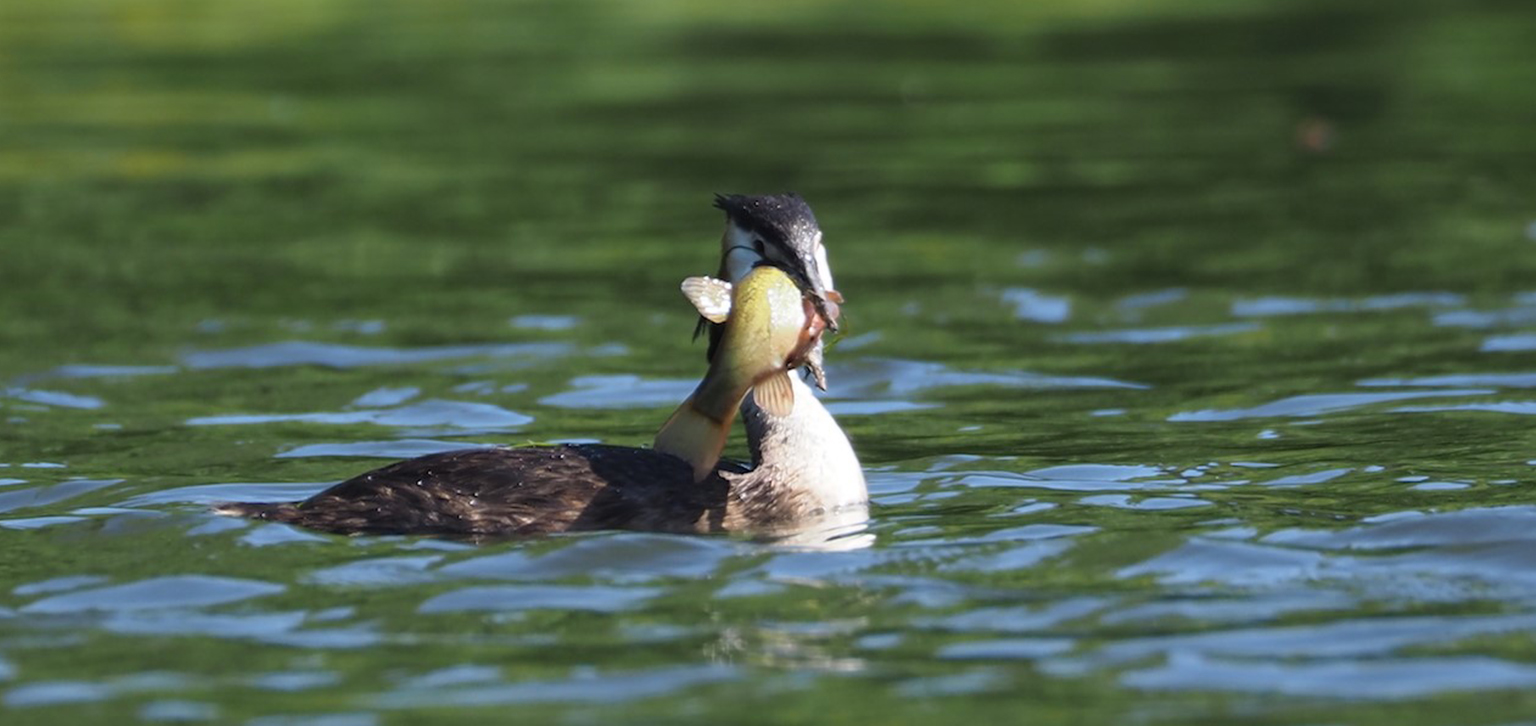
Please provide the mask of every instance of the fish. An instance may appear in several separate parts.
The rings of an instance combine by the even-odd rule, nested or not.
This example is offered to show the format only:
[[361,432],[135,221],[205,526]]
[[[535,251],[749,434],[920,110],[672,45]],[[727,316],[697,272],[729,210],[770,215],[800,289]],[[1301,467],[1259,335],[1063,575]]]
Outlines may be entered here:
[[[829,332],[838,333],[841,296],[834,288],[821,231],[810,206],[795,193],[764,195],[716,195],[715,206],[726,212],[727,224],[721,239],[721,257],[718,278],[737,282],[754,267],[765,263],[779,267],[794,280]],[[819,338],[814,349],[807,353],[802,364],[817,387],[826,391],[826,378],[822,363],[822,347]],[[710,343],[706,358],[713,358],[722,330],[702,314],[694,337],[708,330]]]
[[689,278],[680,285],[683,293],[705,318],[723,325],[719,346],[702,381],[659,430],[652,445],[655,450],[682,458],[692,466],[695,482],[703,481],[715,470],[738,408],[750,390],[757,405],[772,416],[787,416],[794,410],[794,389],[788,376],[818,349],[827,322],[788,274],[776,267],[764,265],[751,270],[734,286],[712,278]]
[[[707,276],[688,277],[682,284],[682,292],[694,305],[704,322],[722,324],[728,319],[731,307],[731,282]],[[840,315],[840,304],[845,301],[839,291],[827,289],[824,297],[805,296],[808,309],[813,309],[821,319],[821,328],[827,331],[836,332],[835,326]],[[827,390],[827,385],[823,365],[823,344],[819,336],[808,349],[796,359],[796,367],[803,367],[820,390]]]

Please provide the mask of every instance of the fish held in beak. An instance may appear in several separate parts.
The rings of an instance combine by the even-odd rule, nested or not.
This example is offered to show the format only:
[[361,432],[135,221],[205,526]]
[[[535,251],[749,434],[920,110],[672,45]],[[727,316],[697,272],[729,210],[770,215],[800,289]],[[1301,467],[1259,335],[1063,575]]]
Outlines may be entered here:
[[[716,206],[726,212],[726,227],[721,239],[721,262],[717,278],[737,283],[754,268],[764,265],[772,265],[784,271],[802,292],[826,330],[838,332],[841,297],[834,288],[821,231],[810,207],[796,193],[774,195],[717,195]],[[821,342],[818,338],[815,350],[807,353],[803,363],[815,384],[825,391],[826,385],[822,362]],[[711,326],[709,315],[703,315],[695,335],[709,329],[711,342],[708,357],[713,359],[720,335],[719,325]]]
[[708,371],[692,395],[680,405],[655,437],[654,449],[688,460],[693,469],[695,481],[702,481],[714,471],[735,414],[748,391],[753,392],[756,403],[771,415],[784,416],[794,412],[794,390],[788,375],[818,344],[824,328],[819,317],[810,314],[811,305],[788,274],[772,265],[752,269],[736,286],[713,278],[689,278],[682,286],[684,293],[706,319],[720,318],[722,333]]
[[[680,287],[685,296],[695,307],[703,319],[715,324],[724,324],[729,318],[732,307],[732,283],[710,277],[700,276],[685,279]],[[789,360],[790,369],[805,366],[819,387],[825,390],[825,381],[821,366],[823,349],[823,335],[829,328],[824,317],[819,315],[811,298],[802,294],[803,312],[806,322],[799,344]],[[840,315],[840,304],[844,298],[834,290],[830,290],[827,302],[827,311],[834,322]]]

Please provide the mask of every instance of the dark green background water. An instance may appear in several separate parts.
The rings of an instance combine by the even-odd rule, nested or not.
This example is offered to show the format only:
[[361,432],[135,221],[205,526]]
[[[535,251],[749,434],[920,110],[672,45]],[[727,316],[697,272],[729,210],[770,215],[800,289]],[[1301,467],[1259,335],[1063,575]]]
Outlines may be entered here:
[[[1536,715],[1536,354],[1536,14],[1527,3],[942,3],[454,2],[25,0],[0,4],[0,704],[7,724],[137,720],[342,724],[647,721],[656,722],[1513,723]],[[337,539],[211,517],[201,504],[227,498],[299,497],[386,460],[467,442],[587,439],[642,445],[703,365],[677,281],[713,270],[721,221],[710,194],[792,190],[810,199],[825,230],[850,332],[829,354],[833,404],[865,462],[876,505],[875,546],[858,552],[794,552],[734,540],[606,534],[477,547],[404,539]]]

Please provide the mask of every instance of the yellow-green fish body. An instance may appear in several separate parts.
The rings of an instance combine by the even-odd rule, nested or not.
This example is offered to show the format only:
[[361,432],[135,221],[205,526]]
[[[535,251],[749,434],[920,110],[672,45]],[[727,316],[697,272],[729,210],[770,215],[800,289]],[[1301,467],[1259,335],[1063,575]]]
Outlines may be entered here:
[[[773,415],[787,415],[795,406],[789,373],[819,338],[823,328],[818,317],[808,314],[805,296],[788,274],[773,266],[760,266],[750,271],[734,286],[702,278],[691,278],[682,285],[686,295],[709,317],[725,320],[720,345],[706,375],[690,397],[682,403],[657,434],[654,449],[688,460],[694,469],[695,480],[702,481],[715,469],[736,411],[750,389],[757,404]],[[729,305],[723,302],[722,284],[729,293]]]

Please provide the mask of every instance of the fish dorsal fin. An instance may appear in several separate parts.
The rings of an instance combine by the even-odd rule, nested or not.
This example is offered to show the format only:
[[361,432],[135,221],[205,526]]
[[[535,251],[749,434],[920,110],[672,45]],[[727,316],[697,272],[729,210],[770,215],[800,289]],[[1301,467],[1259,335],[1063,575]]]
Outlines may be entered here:
[[701,316],[713,323],[723,323],[728,319],[732,304],[732,286],[729,282],[705,276],[687,277],[681,284],[682,293],[697,310]]
[[758,381],[753,388],[753,396],[756,404],[771,415],[782,417],[792,413],[794,406],[794,392],[788,370],[779,370]]

